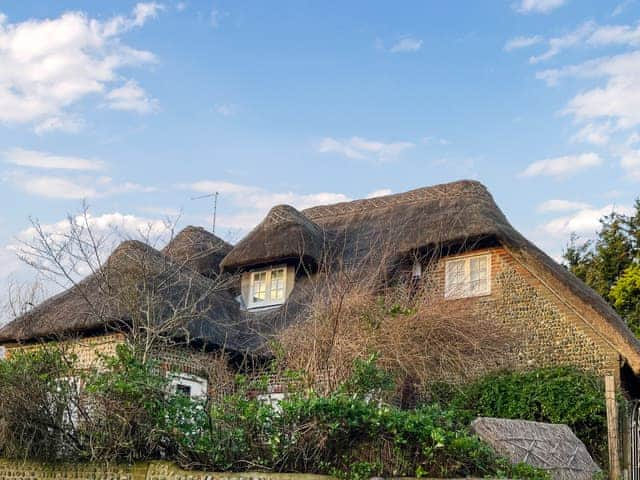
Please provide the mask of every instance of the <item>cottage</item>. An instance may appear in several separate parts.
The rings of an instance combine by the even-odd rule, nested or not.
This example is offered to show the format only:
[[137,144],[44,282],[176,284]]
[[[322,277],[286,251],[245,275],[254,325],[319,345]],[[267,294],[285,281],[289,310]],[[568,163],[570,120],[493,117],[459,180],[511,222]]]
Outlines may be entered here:
[[[239,358],[267,356],[269,340],[287,327],[304,319],[309,286],[320,273],[359,264],[361,276],[376,277],[376,282],[404,278],[420,282],[428,276],[434,290],[444,301],[488,315],[498,323],[511,325],[521,333],[514,360],[522,367],[568,364],[603,375],[611,375],[632,397],[640,397],[640,344],[623,321],[601,297],[516,231],[509,223],[485,187],[476,181],[460,181],[387,196],[315,207],[300,211],[285,205],[273,207],[262,222],[234,246],[199,228],[187,227],[161,252],[138,242],[125,242],[113,253],[104,267],[71,289],[52,298],[0,329],[0,345],[5,355],[38,342],[73,336],[89,357],[93,349],[107,350],[128,335],[163,331],[191,346],[189,350],[159,352],[173,365],[180,365],[175,387],[198,396],[211,389],[207,375],[207,357],[220,348]],[[154,322],[141,331],[131,308],[133,292],[140,292],[141,275],[153,286]]]

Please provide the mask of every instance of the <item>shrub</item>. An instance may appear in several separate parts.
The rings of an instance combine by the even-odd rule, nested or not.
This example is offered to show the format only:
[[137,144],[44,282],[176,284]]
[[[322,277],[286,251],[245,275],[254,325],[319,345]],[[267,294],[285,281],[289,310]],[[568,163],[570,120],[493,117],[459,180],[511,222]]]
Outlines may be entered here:
[[[411,410],[404,410],[382,403],[385,391],[394,387],[391,377],[377,368],[375,355],[353,365],[354,374],[330,394],[323,396],[311,390],[294,392],[277,405],[264,401],[255,392],[264,391],[265,381],[252,382],[240,376],[234,393],[223,396],[207,404],[169,391],[166,377],[153,362],[144,362],[128,347],[120,346],[115,357],[104,357],[98,367],[82,373],[60,352],[43,350],[17,355],[0,364],[0,392],[17,403],[0,396],[0,447],[6,456],[45,461],[133,461],[166,458],[188,468],[201,467],[222,471],[260,470],[332,474],[351,480],[358,480],[375,476],[507,476],[513,478],[547,478],[543,472],[521,466],[512,466],[471,433],[457,411],[434,404]],[[65,380],[81,376],[86,388],[81,394]]]
[[571,367],[553,367],[521,372],[502,372],[491,374],[471,384],[455,395],[452,401],[452,406],[461,411],[468,421],[477,416],[484,416],[567,424],[582,441],[596,461],[605,466],[607,462],[607,443],[606,408],[604,396],[604,386],[599,378]]
[[160,373],[155,363],[150,361],[142,362],[133,348],[123,344],[117,347],[115,356],[103,356],[100,361],[101,367],[85,372],[84,405],[89,420],[78,424],[79,434],[86,445],[91,460],[112,461],[126,461],[130,462],[158,456],[163,448],[163,438],[158,426],[158,419],[165,415],[167,400],[168,382],[166,376]]
[[17,353],[8,360],[0,362],[0,454],[9,458],[44,460],[56,459],[64,455],[79,455],[82,448],[73,430],[77,414],[78,400],[77,396],[78,386],[73,376],[73,365],[75,358],[57,349],[42,348],[34,351]]

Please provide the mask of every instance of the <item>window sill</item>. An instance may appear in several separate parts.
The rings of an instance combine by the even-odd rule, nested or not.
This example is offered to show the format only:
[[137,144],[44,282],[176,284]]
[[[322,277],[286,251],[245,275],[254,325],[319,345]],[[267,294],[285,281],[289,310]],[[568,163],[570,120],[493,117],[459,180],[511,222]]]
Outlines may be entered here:
[[263,304],[247,306],[247,310],[250,311],[256,311],[272,309],[279,307],[285,304],[283,303],[285,302],[281,302],[277,303]]
[[459,294],[444,295],[445,300],[456,300],[461,299],[476,298],[489,296],[491,295],[491,291],[479,293],[474,294],[470,294],[458,295]]

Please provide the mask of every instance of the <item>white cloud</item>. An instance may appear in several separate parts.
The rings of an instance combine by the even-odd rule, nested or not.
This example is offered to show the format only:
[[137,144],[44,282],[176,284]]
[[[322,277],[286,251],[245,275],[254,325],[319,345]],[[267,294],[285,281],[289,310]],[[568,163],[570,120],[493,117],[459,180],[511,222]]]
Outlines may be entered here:
[[321,153],[337,153],[352,159],[367,159],[372,155],[379,161],[386,161],[395,159],[403,152],[416,146],[410,142],[397,142],[385,143],[381,141],[364,139],[360,137],[352,137],[349,139],[338,140],[331,137],[327,137],[321,140],[316,150]]
[[164,10],[164,6],[154,2],[149,3],[139,3],[135,5],[133,12],[133,17],[132,21],[133,25],[139,27],[144,25],[148,21],[146,20],[157,18],[159,11]]
[[640,150],[633,149],[629,148],[625,148],[622,152],[620,156],[620,164],[622,168],[626,171],[629,178],[635,181],[640,181]]
[[145,193],[156,191],[155,187],[142,185],[131,182],[116,183],[109,177],[88,177],[80,176],[68,177],[49,175],[35,175],[21,171],[5,174],[5,181],[8,181],[16,187],[28,194],[42,197],[55,199],[78,200],[102,197],[132,192]]
[[582,210],[590,208],[589,204],[582,202],[571,201],[558,199],[552,199],[542,203],[537,207],[537,211],[542,213],[564,211],[569,211]]
[[583,170],[597,166],[602,164],[602,160],[597,153],[586,153],[584,154],[564,156],[537,161],[530,164],[520,175],[524,177],[545,176],[560,178],[569,176]]
[[529,59],[530,63],[538,63],[553,58],[565,50],[576,47],[594,47],[619,46],[626,46],[635,47],[640,45],[640,24],[634,26],[626,25],[605,25],[599,26],[595,21],[589,21],[584,23],[572,31],[561,36],[550,38],[547,43],[548,47],[546,51],[539,55],[533,56]]
[[526,48],[537,44],[542,42],[543,38],[538,35],[533,36],[527,36],[529,37],[521,36],[508,40],[503,49],[508,52],[518,49]]
[[[155,219],[117,212],[113,212],[100,215],[87,214],[88,226],[98,234],[110,234],[116,232],[119,239],[126,238],[138,238],[147,234],[160,235],[167,231],[167,223],[163,220]],[[48,224],[42,224],[41,227],[44,233],[52,237],[60,237],[70,232],[69,218],[66,218],[57,222]],[[18,233],[17,238],[22,241],[31,241],[37,233],[34,227],[30,227]],[[81,223],[85,223],[81,217],[77,216],[74,222]]]
[[116,16],[106,20],[93,19],[81,12],[67,12],[54,19],[31,19],[16,23],[8,23],[6,16],[0,23],[0,85],[0,122],[15,124],[36,124],[40,132],[55,129],[72,130],[78,128],[78,121],[70,120],[69,107],[92,95],[101,96],[120,81],[119,71],[125,67],[136,66],[155,62],[157,58],[150,52],[131,48],[123,42],[122,35],[133,28],[139,28],[158,13],[160,6],[154,3],[138,3],[129,16]]
[[49,132],[58,131],[69,133],[78,133],[84,126],[84,122],[79,116],[62,114],[64,115],[48,117],[33,127],[36,134],[41,135]]
[[219,26],[220,22],[220,16],[221,18],[220,12],[216,9],[215,8],[211,10],[210,17],[210,23],[213,28],[217,28]]
[[281,204],[291,205],[300,210],[314,206],[342,202],[352,200],[346,195],[341,193],[325,192],[302,194],[290,191],[280,192],[273,192],[260,187],[221,181],[202,180],[196,182],[177,185],[177,188],[203,194],[219,192],[219,205],[225,205],[235,207],[235,212],[226,214],[224,210],[219,210],[217,221],[218,225],[223,228],[246,230],[256,225],[273,206]]
[[603,78],[607,81],[604,85],[589,89],[579,93],[572,98],[564,109],[564,113],[571,115],[578,121],[612,120],[616,123],[611,127],[619,129],[628,129],[640,124],[640,51],[634,51],[613,56],[597,58],[580,64],[566,66],[562,68],[546,70],[538,73],[537,77],[543,80],[549,85],[555,85],[562,79],[567,77],[586,78]]
[[613,17],[619,16],[626,8],[634,2],[634,0],[625,0],[616,6],[612,12],[611,15]]
[[98,194],[94,188],[80,184],[66,178],[49,176],[29,176],[22,176],[16,183],[22,190],[29,194],[47,198],[66,199],[84,199],[96,197]]
[[547,51],[539,55],[533,56],[529,59],[530,63],[538,63],[549,59],[557,55],[566,49],[584,44],[588,36],[596,31],[596,23],[589,21],[591,22],[586,22],[573,31],[561,36],[552,38],[548,40],[548,47]]
[[237,109],[234,105],[230,104],[219,104],[215,105],[215,111],[219,114],[226,117],[233,116],[237,113]]
[[423,143],[428,145],[437,144],[445,146],[446,145],[450,145],[451,141],[447,139],[434,136],[427,136],[422,138]]
[[13,148],[3,153],[4,161],[17,166],[47,169],[80,170],[102,170],[104,167],[104,163],[100,161],[71,156],[61,156],[39,151],[29,150],[18,148]]
[[373,191],[368,194],[367,194],[366,198],[373,198],[377,197],[390,195],[393,193],[391,189],[386,188]]
[[107,93],[106,97],[109,108],[116,110],[133,111],[143,114],[150,113],[158,110],[158,100],[149,97],[143,89],[134,80],[129,80],[122,86],[114,89]]
[[562,6],[567,3],[567,0],[520,0],[515,6],[516,10],[521,13],[525,14],[534,13],[549,13],[554,10]]
[[599,209],[589,208],[582,209],[571,215],[557,218],[546,223],[541,228],[543,232],[552,236],[560,238],[567,238],[572,233],[595,234],[600,228],[600,224],[599,220],[604,216],[609,214],[614,211],[623,214],[632,214],[632,209],[625,206],[608,205]]
[[421,49],[424,41],[409,36],[401,39],[391,46],[389,50],[392,53],[400,53],[415,52]]
[[175,7],[177,11],[181,12],[185,10],[188,6],[188,3],[183,1],[179,1],[181,2],[176,3]]
[[603,124],[589,123],[583,127],[574,135],[571,137],[571,141],[574,142],[587,143],[595,145],[606,145],[609,141],[612,128],[608,123]]
[[351,200],[346,195],[339,193],[323,192],[311,194],[298,194],[290,191],[286,192],[271,192],[260,187],[221,181],[212,181],[204,180],[187,184],[179,184],[178,188],[185,189],[204,194],[209,193],[219,192],[221,198],[228,197],[239,206],[248,206],[256,209],[267,210],[278,204],[289,204],[299,209],[303,209],[317,205],[334,203]]

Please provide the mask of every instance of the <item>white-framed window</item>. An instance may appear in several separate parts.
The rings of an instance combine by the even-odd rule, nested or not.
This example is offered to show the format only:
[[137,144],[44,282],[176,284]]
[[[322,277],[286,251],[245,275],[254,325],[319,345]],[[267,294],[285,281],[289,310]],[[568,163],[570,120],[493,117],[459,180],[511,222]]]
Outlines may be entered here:
[[287,270],[285,266],[280,267],[276,267],[265,270],[251,272],[250,277],[250,288],[248,302],[248,308],[256,308],[277,305],[284,303],[286,294],[286,282]]
[[422,276],[422,265],[420,261],[416,259],[413,263],[412,268],[412,280],[419,280]]
[[4,346],[0,346],[0,361],[5,360],[7,355],[6,353],[6,349]]
[[460,298],[487,295],[491,292],[491,256],[487,254],[445,260],[445,298]]
[[170,382],[169,382],[171,393],[180,394],[187,396],[195,400],[206,400],[207,396],[207,390],[208,384],[207,380],[199,376],[181,373],[179,374],[173,372],[170,376]]

